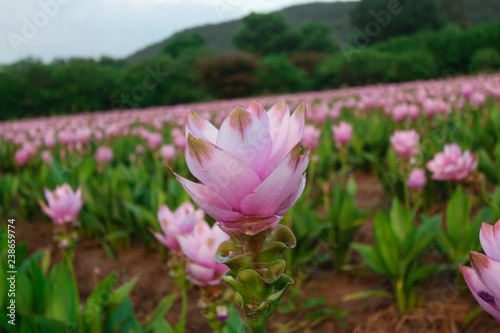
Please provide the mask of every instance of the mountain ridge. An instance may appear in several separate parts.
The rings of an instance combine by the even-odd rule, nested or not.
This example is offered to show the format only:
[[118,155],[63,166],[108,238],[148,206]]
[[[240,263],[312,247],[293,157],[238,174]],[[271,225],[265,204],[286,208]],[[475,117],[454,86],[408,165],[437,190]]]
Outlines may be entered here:
[[[309,21],[317,21],[325,23],[331,27],[334,34],[340,41],[348,41],[352,30],[349,15],[350,10],[356,5],[357,1],[339,1],[337,2],[318,2],[291,6],[274,12],[282,13],[285,19],[293,28],[297,29],[303,24]],[[125,58],[125,63],[132,63],[147,58],[158,56],[167,43],[180,36],[189,34],[198,33],[204,37],[206,41],[206,46],[221,52],[227,52],[236,51],[235,47],[231,43],[231,36],[234,32],[241,24],[242,20],[238,19],[214,24],[208,24],[185,29],[174,34],[160,41],[145,47],[137,51]],[[479,25],[496,19],[500,19],[500,1],[496,0],[465,0],[465,11],[467,16],[467,20],[473,25]]]

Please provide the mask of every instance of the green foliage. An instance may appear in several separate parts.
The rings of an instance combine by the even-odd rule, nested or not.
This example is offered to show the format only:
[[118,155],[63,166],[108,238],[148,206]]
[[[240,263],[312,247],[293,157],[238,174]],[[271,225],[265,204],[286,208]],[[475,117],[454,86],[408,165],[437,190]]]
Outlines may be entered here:
[[325,195],[324,201],[326,222],[331,224],[329,230],[330,234],[329,240],[332,247],[335,270],[339,271],[343,269],[346,264],[348,264],[351,244],[357,231],[365,222],[367,217],[366,213],[359,210],[356,204],[355,198],[357,187],[354,179],[350,178],[348,182],[345,190],[343,190],[341,184],[337,183],[331,193]]
[[258,80],[258,86],[260,91],[265,94],[291,92],[295,92],[308,89],[309,83],[306,73],[293,65],[283,55],[271,55],[262,58],[258,70],[257,68],[256,76]]
[[490,213],[489,208],[484,208],[477,213],[472,220],[470,218],[472,205],[471,198],[468,198],[460,186],[458,186],[447,205],[446,214],[446,230],[441,230],[438,237],[437,242],[439,247],[449,258],[451,268],[457,269],[457,264],[466,265],[469,261],[469,251],[480,251],[479,232],[482,222],[489,220]]
[[497,49],[491,48],[483,48],[476,51],[472,56],[469,68],[471,72],[475,73],[476,72],[492,72],[500,68],[500,54]]
[[313,51],[321,53],[331,53],[335,52],[339,50],[337,41],[333,35],[331,28],[327,25],[323,23],[317,22],[309,22],[300,27],[299,33],[301,38],[301,42],[300,49],[304,51]]
[[422,216],[422,224],[417,227],[415,223],[415,218],[413,212],[404,209],[402,205],[398,200],[394,198],[391,210],[388,214],[380,211],[375,215],[375,238],[374,245],[354,244],[353,248],[360,253],[369,268],[375,272],[387,276],[391,281],[400,312],[404,313],[407,309],[412,309],[418,306],[423,298],[418,294],[423,281],[439,271],[441,267],[436,264],[423,264],[421,260],[422,256],[434,242],[440,230],[440,215],[432,217]]
[[[166,330],[170,325],[165,321],[164,317],[171,307],[176,296],[172,294],[165,297],[143,328],[134,315],[129,295],[138,279],[134,278],[120,287],[116,287],[117,279],[116,274],[111,274],[98,283],[83,305],[79,303],[79,292],[74,279],[73,265],[71,260],[65,260],[52,266],[49,272],[50,258],[50,251],[42,250],[28,258],[23,250],[25,243],[16,247],[16,325],[4,325],[5,320],[2,321],[3,332],[18,333],[31,332],[35,333],[56,332],[90,332],[94,333],[105,332],[130,332],[147,333],[174,332]],[[5,318],[7,314],[5,310],[10,302],[7,293],[6,285],[0,284],[1,295],[0,300],[1,309],[0,314]],[[2,247],[0,251],[0,262],[3,267],[7,267],[7,249]],[[1,244],[6,244],[6,227],[0,230]],[[0,274],[1,282],[6,281],[5,270],[1,270]]]
[[195,33],[196,34],[186,35],[180,36],[170,42],[164,47],[163,52],[164,53],[173,57],[176,58],[188,51],[196,50],[202,47],[205,43],[205,39],[199,34]]
[[300,37],[288,24],[280,14],[259,14],[253,13],[243,18],[243,25],[235,32],[232,38],[234,45],[239,49],[246,52],[266,55],[286,52],[296,50],[299,43],[300,45]]
[[440,10],[438,0],[422,0],[418,1],[404,0],[397,1],[395,0],[361,0],[351,12],[351,20],[354,30],[353,41],[355,46],[366,46],[378,41],[385,40],[391,37],[399,35],[409,35],[423,29],[437,30],[445,25],[445,17]]
[[248,96],[254,93],[257,88],[257,84],[255,75],[258,65],[258,61],[254,56],[242,53],[236,53],[234,54],[220,55],[207,59],[202,62],[200,75],[203,85],[215,96],[219,98],[234,98]]

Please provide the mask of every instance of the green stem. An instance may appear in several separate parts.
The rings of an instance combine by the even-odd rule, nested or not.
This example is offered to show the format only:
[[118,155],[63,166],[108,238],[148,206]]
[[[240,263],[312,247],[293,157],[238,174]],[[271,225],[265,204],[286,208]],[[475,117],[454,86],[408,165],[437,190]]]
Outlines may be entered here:
[[[290,275],[292,274],[292,264],[293,256],[292,249],[288,248],[285,251],[285,259],[286,263],[285,274]],[[292,207],[288,215],[285,217],[286,225],[291,231],[292,229],[292,220],[291,216],[293,215],[293,207]]]
[[73,252],[72,248],[67,250],[63,250],[63,254],[68,268],[73,287],[75,292],[75,296],[77,309],[77,317],[79,329],[80,332],[84,332],[83,320],[83,316],[81,314],[79,310],[80,306],[80,299],[77,281],[76,276],[74,269],[73,262]]
[[405,206],[406,210],[410,210],[411,209],[410,202],[410,198],[408,186],[405,183],[404,185],[404,192]]
[[182,296],[181,313],[181,317],[178,323],[176,328],[176,332],[183,333],[185,332],[186,320],[187,313],[188,297],[188,284],[185,279],[185,270],[183,270],[183,274],[184,280],[182,287]]
[[341,176],[340,180],[342,189],[345,190],[345,180],[347,172],[347,155],[345,150],[344,149],[343,147],[340,153],[341,167]]
[[396,298],[399,312],[402,314],[406,311],[405,296],[403,288],[403,281],[402,279],[398,279],[395,285],[396,291]]
[[258,315],[254,316],[245,316],[245,323],[247,327],[248,328],[254,333],[266,333],[267,329],[267,319],[262,315]]

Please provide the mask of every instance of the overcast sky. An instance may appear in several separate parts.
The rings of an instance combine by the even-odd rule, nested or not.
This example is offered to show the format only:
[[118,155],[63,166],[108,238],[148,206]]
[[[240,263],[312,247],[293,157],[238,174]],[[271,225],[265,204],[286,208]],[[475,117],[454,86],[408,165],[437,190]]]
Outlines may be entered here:
[[73,56],[98,58],[101,54],[116,57],[125,57],[146,46],[162,40],[176,32],[186,28],[209,23],[215,23],[240,18],[251,12],[268,12],[297,4],[315,2],[333,2],[316,0],[107,0],[0,0],[0,64],[11,63],[28,56],[33,56],[47,62],[57,58],[67,58]]

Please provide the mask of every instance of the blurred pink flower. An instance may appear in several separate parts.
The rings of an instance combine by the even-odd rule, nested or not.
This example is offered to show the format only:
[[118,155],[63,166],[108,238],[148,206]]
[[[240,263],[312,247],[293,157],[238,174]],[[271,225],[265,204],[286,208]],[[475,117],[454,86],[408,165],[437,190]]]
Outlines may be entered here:
[[171,135],[174,143],[179,150],[182,151],[185,149],[186,145],[186,137],[183,133],[179,128],[175,128],[171,130]]
[[392,114],[394,121],[398,123],[402,121],[408,116],[409,110],[408,105],[404,104],[400,104],[393,108]]
[[143,154],[145,150],[144,146],[142,145],[137,145],[135,148],[136,155],[137,154]]
[[171,144],[165,144],[167,145],[163,145],[160,149],[160,154],[162,158],[165,162],[169,162],[174,160],[176,156],[176,154],[175,147]]
[[291,116],[288,104],[282,101],[275,105],[267,112],[260,104],[253,102],[247,110],[237,107],[225,118],[219,130],[209,122],[194,112],[188,112],[186,130],[188,137],[185,157],[189,171],[204,184],[195,183],[177,175],[178,179],[192,199],[208,214],[221,223],[222,229],[227,232],[236,231],[251,235],[276,226],[282,217],[298,199],[305,186],[305,172],[309,159],[309,150],[301,156],[300,141],[304,127],[305,117],[305,109],[301,104]]
[[303,147],[309,147],[312,149],[314,149],[318,147],[318,142],[321,135],[321,131],[313,125],[306,125],[304,128],[302,139],[301,143]]
[[95,158],[98,163],[104,163],[108,164],[112,161],[113,157],[113,152],[111,148],[104,146],[102,146],[98,148],[96,154],[95,153]]
[[162,144],[163,140],[163,138],[161,134],[157,133],[150,133],[147,137],[147,141],[148,147],[152,150],[156,150]]
[[57,226],[67,223],[75,222],[78,214],[82,208],[83,204],[82,192],[80,186],[75,193],[70,186],[66,182],[60,186],[57,186],[53,192],[52,192],[45,188],[44,193],[48,206],[39,199],[39,204],[46,215],[50,217]]
[[420,151],[419,146],[420,135],[414,130],[407,130],[409,131],[401,130],[396,130],[390,139],[391,144],[392,148],[397,155],[402,158],[409,159],[414,156]]
[[179,244],[177,238],[179,235],[192,232],[197,222],[204,221],[204,213],[201,209],[196,210],[191,202],[186,201],[173,213],[165,204],[159,207],[157,215],[162,232],[162,234],[152,230],[153,235],[164,245],[171,250],[175,251],[179,249]]
[[444,148],[444,152],[437,153],[432,160],[427,163],[427,169],[433,173],[432,179],[445,181],[458,182],[462,181],[465,179],[476,170],[478,161],[476,155],[467,150],[462,154],[460,147],[455,143],[451,144],[446,144]]
[[41,152],[40,156],[42,160],[45,164],[50,165],[53,163],[53,157],[51,151],[47,150],[45,150]]
[[408,187],[409,188],[413,190],[420,190],[425,186],[427,181],[425,171],[424,169],[416,168],[411,171],[406,183]]
[[178,238],[181,250],[190,261],[186,265],[186,270],[188,274],[188,279],[193,283],[201,287],[221,284],[222,280],[221,276],[229,269],[226,265],[216,263],[215,257],[218,246],[224,241],[229,240],[229,236],[222,231],[216,224],[211,228],[206,221],[198,221],[192,233],[179,235]]
[[51,148],[55,147],[56,143],[56,139],[54,134],[53,132],[49,132],[44,135],[44,143],[47,148]]
[[343,121],[338,125],[333,125],[332,128],[334,139],[336,142],[337,148],[344,146],[351,140],[352,136],[352,125],[348,123]]
[[26,164],[30,158],[31,156],[28,151],[27,151],[22,148],[18,150],[17,150],[14,157],[15,157],[15,161],[18,166],[22,166]]
[[474,87],[473,86],[469,84],[465,84],[461,89],[461,94],[466,98],[470,98],[472,95],[474,91]]

